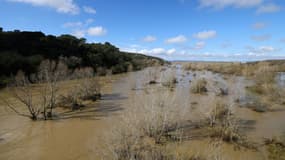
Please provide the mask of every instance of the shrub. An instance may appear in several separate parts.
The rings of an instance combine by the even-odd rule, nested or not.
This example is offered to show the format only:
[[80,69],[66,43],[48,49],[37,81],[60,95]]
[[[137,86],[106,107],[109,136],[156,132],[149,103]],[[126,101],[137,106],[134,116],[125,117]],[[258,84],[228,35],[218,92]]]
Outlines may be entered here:
[[98,67],[96,70],[97,75],[100,76],[105,76],[107,73],[107,69],[103,67]]
[[154,91],[149,91],[149,94],[142,94],[135,96],[132,102],[132,108],[125,112],[120,119],[119,124],[115,125],[113,129],[109,133],[107,139],[106,137],[108,147],[113,155],[107,159],[130,159],[153,160],[170,160],[174,159],[173,156],[166,149],[163,145],[170,138],[177,139],[171,133],[179,132],[179,127],[184,120],[182,119],[186,117],[185,105],[180,105],[172,98],[168,92],[162,94],[154,93]]
[[74,73],[73,77],[77,79],[78,83],[70,90],[69,91],[67,95],[61,95],[59,103],[56,105],[63,107],[71,107],[72,110],[78,109],[83,106],[81,101],[87,100],[91,100],[95,101],[101,98],[101,85],[100,85],[98,77],[93,77],[94,73],[92,68],[88,67],[89,68],[83,68],[75,70]]
[[144,78],[146,78],[147,83],[150,84],[156,84],[159,77],[158,78],[159,74],[159,68],[155,67],[156,68],[149,68],[145,70],[144,74]]
[[223,123],[223,122],[227,117],[231,115],[231,111],[230,111],[228,106],[226,104],[222,103],[219,100],[212,109],[210,113],[209,120],[211,126],[215,126],[213,125],[218,124]]
[[101,86],[97,77],[91,78],[87,78],[89,77],[82,79],[79,85],[80,91],[80,98],[83,100],[91,100],[95,101],[101,98]]
[[245,136],[241,134],[240,129],[237,118],[236,119],[230,109],[230,106],[225,104],[218,101],[217,101],[215,105],[211,111],[209,117],[209,123],[210,127],[208,128],[209,130],[210,137],[220,139],[226,142],[228,142],[236,144],[239,146],[243,146],[249,148],[253,148],[253,146],[247,142]]
[[207,87],[206,89],[207,83],[207,81],[203,78],[204,79],[200,79],[193,81],[193,82],[190,89],[192,93],[199,94],[206,93],[207,91]]
[[277,138],[272,138],[274,139],[267,139],[266,138],[265,143],[268,153],[268,159],[271,160],[285,160],[285,146],[284,141],[276,139]]
[[57,105],[60,107],[66,107],[71,109],[72,110],[76,110],[81,108],[82,107],[83,107],[82,103],[82,99],[80,99],[80,92],[78,87],[75,88],[68,92],[69,93],[65,96],[61,95],[59,99],[59,101]]
[[275,83],[276,71],[275,73],[276,68],[271,66],[266,65],[261,67],[260,67],[255,71],[254,75],[254,79],[257,85],[266,87],[266,85],[270,84]]
[[171,89],[175,88],[175,86],[178,82],[177,78],[175,76],[175,72],[171,71],[167,72],[166,70],[164,74],[162,77],[162,78],[164,82],[162,82],[162,85]]

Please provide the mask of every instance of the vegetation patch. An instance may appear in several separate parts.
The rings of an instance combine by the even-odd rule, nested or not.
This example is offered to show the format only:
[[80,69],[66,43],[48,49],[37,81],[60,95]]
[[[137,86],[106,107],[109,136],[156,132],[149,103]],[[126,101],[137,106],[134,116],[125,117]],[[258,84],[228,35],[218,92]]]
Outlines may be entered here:
[[279,140],[275,138],[271,139],[267,139],[266,138],[265,143],[268,153],[268,159],[271,160],[285,160],[285,146],[284,141]]
[[[37,74],[30,76],[25,75],[25,73],[21,71],[18,72],[14,79],[14,82],[9,89],[11,94],[14,98],[13,101],[8,101],[4,99],[3,100],[9,108],[19,115],[29,117],[33,120],[48,119],[52,119],[54,115],[54,109],[59,106],[62,107],[67,107],[74,111],[83,107],[83,101],[88,100],[96,100],[100,99],[101,95],[100,90],[100,85],[97,79],[93,77],[94,73],[92,68],[84,68],[77,70],[72,74],[71,72],[64,63],[46,60],[42,62],[38,70]],[[79,82],[71,88],[66,95],[60,95],[59,90],[61,89],[60,84],[63,81],[71,78],[75,79]],[[24,106],[29,113],[22,113],[17,109]],[[34,88],[37,84],[38,89]],[[29,77],[33,77],[31,81]]]
[[46,35],[41,32],[33,32],[16,30],[14,31],[0,31],[0,86],[4,86],[11,82],[9,78],[20,70],[29,75],[36,73],[38,68],[42,61],[46,60],[61,61],[66,64],[69,69],[73,70],[77,68],[81,68],[90,67],[100,75],[106,75],[110,70],[114,74],[135,70],[134,71],[150,66],[160,65],[166,63],[165,61],[159,58],[133,53],[122,52],[115,46],[108,42],[104,43],[87,43],[84,38],[79,39],[70,35],[59,35],[61,36]]
[[207,92],[207,82],[203,77],[202,79],[194,80],[191,85],[190,91],[195,94],[202,94]]
[[255,147],[254,144],[249,142],[244,134],[241,133],[239,122],[237,118],[235,116],[230,109],[230,106],[223,103],[219,101],[217,101],[215,105],[211,111],[208,118],[209,126],[207,129],[210,137],[219,139],[225,142],[231,143],[235,145],[239,148],[239,147],[243,147],[252,149],[256,149],[256,145]]

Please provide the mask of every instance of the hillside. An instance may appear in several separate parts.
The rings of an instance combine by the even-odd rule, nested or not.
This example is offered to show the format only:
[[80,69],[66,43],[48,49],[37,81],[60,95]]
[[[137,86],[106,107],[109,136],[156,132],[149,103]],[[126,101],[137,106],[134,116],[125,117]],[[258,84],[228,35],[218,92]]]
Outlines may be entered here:
[[36,72],[38,66],[44,59],[60,60],[64,61],[70,69],[81,67],[91,67],[96,71],[100,70],[102,73],[108,69],[111,70],[113,74],[125,72],[130,68],[133,70],[139,70],[145,67],[157,64],[163,64],[164,60],[154,57],[139,54],[122,52],[116,47],[108,42],[103,43],[86,43],[86,40],[82,38],[80,39],[70,35],[63,35],[59,36],[47,35],[41,32],[19,31],[20,30],[10,31],[4,31],[0,28],[0,85],[4,85],[8,82],[10,77],[15,74],[19,70],[23,70],[25,73],[30,74]]

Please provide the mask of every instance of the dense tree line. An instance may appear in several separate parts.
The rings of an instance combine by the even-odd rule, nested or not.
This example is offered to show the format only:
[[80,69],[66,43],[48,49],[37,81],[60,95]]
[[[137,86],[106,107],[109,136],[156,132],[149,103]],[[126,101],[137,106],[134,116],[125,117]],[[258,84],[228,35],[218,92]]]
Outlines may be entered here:
[[41,32],[32,32],[15,30],[13,31],[4,31],[0,27],[0,85],[4,85],[9,82],[9,78],[19,70],[22,70],[29,75],[36,72],[39,65],[43,60],[48,59],[57,61],[60,60],[64,61],[71,70],[80,67],[91,67],[96,71],[103,71],[109,69],[114,73],[126,72],[130,67],[134,70],[138,70],[155,63],[164,63],[163,59],[138,54],[122,52],[113,45],[108,42],[103,43],[87,43],[84,38],[79,39],[70,35],[63,35],[59,36],[47,35]]

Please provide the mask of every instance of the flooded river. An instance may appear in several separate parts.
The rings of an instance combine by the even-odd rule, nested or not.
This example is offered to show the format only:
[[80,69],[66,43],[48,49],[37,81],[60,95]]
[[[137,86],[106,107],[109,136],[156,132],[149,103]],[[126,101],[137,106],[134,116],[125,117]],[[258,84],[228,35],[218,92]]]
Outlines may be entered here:
[[[52,159],[69,160],[87,160],[100,159],[100,157],[104,135],[109,128],[116,124],[115,122],[119,120],[119,115],[130,107],[132,107],[129,102],[136,93],[141,91],[145,86],[146,79],[143,75],[145,71],[134,72],[102,78],[103,85],[102,90],[103,95],[102,100],[88,104],[88,108],[74,112],[70,112],[67,110],[62,110],[58,111],[59,117],[55,120],[33,122],[29,119],[25,117],[17,116],[1,103],[0,114],[0,160],[48,160]],[[248,136],[254,141],[261,144],[264,138],[270,138],[282,135],[285,130],[285,111],[281,109],[275,112],[258,113],[246,108],[237,107],[235,110],[238,117],[244,120],[244,128]],[[189,95],[189,82],[193,77],[193,73],[187,73],[187,71],[182,70],[180,66],[176,66],[174,69],[177,75],[178,83],[176,87],[183,95],[181,101],[185,100],[189,98],[189,105],[198,102],[196,108],[208,106],[207,100],[214,91],[210,89],[209,94],[201,96]],[[198,76],[210,77],[214,81],[218,81],[222,85],[226,85],[230,88],[229,93],[229,98],[236,98],[236,96],[241,96],[245,94],[243,89],[248,82],[243,77],[229,77],[225,78],[218,74],[214,74],[210,72],[196,72]],[[235,155],[230,159],[260,159],[265,158],[263,154],[258,152],[236,151],[225,143],[224,148],[230,151],[228,157]],[[196,140],[182,145],[183,149],[188,151],[199,150],[205,150],[205,140]],[[3,98],[6,96],[5,90],[2,90],[0,94]]]

